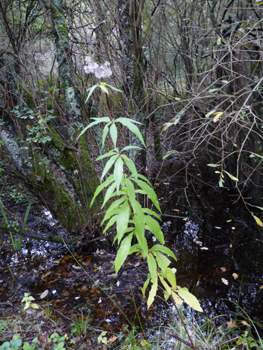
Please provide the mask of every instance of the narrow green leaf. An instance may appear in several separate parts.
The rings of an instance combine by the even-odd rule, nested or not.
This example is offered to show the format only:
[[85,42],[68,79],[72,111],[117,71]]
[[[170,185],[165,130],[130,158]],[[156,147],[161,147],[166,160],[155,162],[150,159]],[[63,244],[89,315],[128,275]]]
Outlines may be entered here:
[[122,158],[125,162],[132,175],[135,177],[133,178],[137,178],[137,170],[133,161],[125,155],[123,153],[121,156]]
[[174,273],[171,268],[168,267],[165,272],[165,277],[174,289],[176,286],[176,277]]
[[122,239],[125,232],[128,226],[128,224],[130,216],[130,208],[127,199],[119,209],[117,223],[116,222],[117,233],[114,239],[114,242],[117,238],[119,244]]
[[148,277],[144,284],[143,288],[141,289],[142,291],[143,297],[145,297],[145,293],[146,289],[148,286],[150,281],[150,277]]
[[152,186],[150,182],[144,175],[138,174],[138,177],[145,181],[146,182],[151,186]]
[[123,92],[123,91],[116,88],[108,84],[106,84],[107,86],[111,88],[111,89],[116,91],[119,92]]
[[108,117],[104,117],[100,118],[92,118],[96,120],[95,121],[91,123],[83,129],[79,135],[78,136],[76,140],[78,140],[87,130],[95,125],[96,125],[103,122],[110,122],[110,118]]
[[187,304],[192,308],[197,311],[202,312],[204,311],[202,309],[199,302],[196,297],[187,290],[187,288],[182,288],[178,286],[176,291],[179,295],[185,302]]
[[104,148],[105,142],[109,129],[109,128],[108,124],[106,124],[103,130],[102,137],[102,148]]
[[151,215],[155,217],[159,220],[162,221],[160,217],[157,213],[152,210],[148,208],[143,208],[143,212],[149,215]]
[[141,209],[140,211],[141,206],[140,205],[136,200],[135,202],[134,209],[134,213],[133,220],[135,227],[135,234],[141,249],[142,249],[143,257],[145,258],[148,254],[148,246],[147,241],[145,237],[145,218],[143,213]]
[[117,199],[111,204],[106,213],[101,223],[101,226],[104,222],[104,221],[108,220],[113,214],[111,214],[116,208],[119,209],[119,205],[121,205],[126,199],[126,197],[124,196],[120,197],[122,198]]
[[134,179],[134,180],[138,185],[147,195],[151,200],[157,209],[158,209],[160,213],[161,211],[157,197],[157,196],[154,190],[147,184],[143,181],[138,179]]
[[163,244],[164,244],[164,239],[163,232],[161,230],[159,223],[154,219],[150,216],[146,215],[145,218],[145,222],[147,226],[146,229],[147,229],[152,233],[153,233],[156,238]]
[[125,146],[121,151],[121,153],[132,149],[143,149],[141,147],[135,146]]
[[76,140],[77,140],[92,126],[90,125],[87,126],[81,131]]
[[158,244],[154,245],[151,249],[151,251],[161,251],[161,252],[170,256],[176,261],[177,261],[176,257],[172,251],[168,248],[164,246]]
[[116,162],[114,168],[114,178],[116,185],[117,190],[118,192],[121,182],[121,181],[123,177],[123,160],[119,157]]
[[108,222],[104,230],[103,231],[104,234],[109,228],[110,227],[114,224],[116,223],[118,216],[119,215],[116,215],[112,217],[111,218]]
[[152,304],[153,302],[157,292],[157,286],[158,288],[157,280],[156,282],[152,284],[151,290],[150,290],[147,302],[148,309]]
[[107,189],[104,199],[102,206],[102,208],[104,207],[107,202],[111,197],[111,196],[116,188],[116,186],[115,181],[112,185],[111,183],[111,186]]
[[157,281],[157,265],[155,259],[152,254],[149,254],[147,257],[147,261],[150,275],[152,283],[156,283]]
[[93,86],[86,91],[89,91],[87,98],[85,102],[86,104],[87,102],[94,91],[98,86],[97,84]]
[[102,190],[106,187],[112,182],[114,181],[113,175],[112,175],[108,177],[108,179],[98,186],[95,192],[91,202],[90,207],[92,206],[95,199]]
[[167,269],[171,262],[167,257],[160,252],[158,251],[153,251],[151,252],[155,255],[157,262],[158,265],[165,274],[166,269]]
[[[133,245],[130,249],[129,255],[130,255],[137,252],[141,252],[141,250],[139,246],[139,244],[137,244]],[[134,231],[134,228],[133,229]]]
[[110,158],[105,165],[103,172],[101,176],[101,180],[102,180],[112,166],[119,156],[118,154],[116,155],[114,155],[110,157]]
[[116,150],[112,150],[102,155],[97,158],[96,157],[96,161],[104,159],[104,158],[109,157],[115,154],[119,154],[118,153]]
[[132,120],[128,118],[122,117],[118,118],[114,121],[116,122],[119,122],[124,125],[126,125],[123,123],[127,121],[128,123],[130,122],[138,124],[142,125],[141,124],[141,123],[135,120]]
[[117,121],[119,122],[123,125],[127,127],[129,130],[135,134],[144,146],[145,147],[146,147],[145,143],[143,139],[142,135],[139,130],[137,126],[133,124],[136,122],[136,121],[121,117],[116,120],[117,123]]
[[127,190],[127,193],[129,197],[129,199],[131,203],[132,207],[134,207],[134,204],[136,200],[135,193],[135,189],[133,184],[130,180],[129,178],[125,178],[124,180],[123,178],[123,183]]
[[119,249],[118,250],[114,263],[115,267],[115,271],[117,274],[119,270],[123,264],[129,254],[130,249],[131,245],[131,242],[133,235],[131,232],[125,239],[124,238]]
[[116,147],[117,139],[117,135],[118,133],[117,128],[115,123],[113,123],[110,128],[110,133],[112,141],[114,145],[114,147]]

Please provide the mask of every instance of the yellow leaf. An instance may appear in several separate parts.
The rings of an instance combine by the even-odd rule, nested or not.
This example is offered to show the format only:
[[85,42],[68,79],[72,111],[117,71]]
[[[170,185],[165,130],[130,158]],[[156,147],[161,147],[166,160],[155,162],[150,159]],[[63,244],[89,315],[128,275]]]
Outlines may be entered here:
[[213,114],[216,115],[213,119],[213,122],[216,123],[223,114],[225,112],[217,112]]
[[237,178],[231,174],[224,170],[224,171],[231,179],[235,181],[239,181],[238,178]]
[[258,287],[261,289],[263,289],[263,286]]
[[254,218],[257,224],[261,227],[263,226],[263,224],[261,220],[256,216],[252,214],[252,215]]
[[226,272],[228,270],[224,267],[221,268],[222,272]]
[[250,327],[250,326],[247,322],[243,320],[244,321],[241,321],[242,324],[246,326]]
[[237,279],[238,278],[238,274],[234,273],[232,275],[234,279]]

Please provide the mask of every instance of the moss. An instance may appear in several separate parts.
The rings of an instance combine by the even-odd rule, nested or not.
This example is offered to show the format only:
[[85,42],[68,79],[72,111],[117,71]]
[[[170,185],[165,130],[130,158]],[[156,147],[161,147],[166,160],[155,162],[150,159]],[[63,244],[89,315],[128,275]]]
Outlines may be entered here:
[[69,232],[75,234],[79,233],[89,218],[87,213],[85,209],[75,201],[71,196],[69,192],[67,192],[62,183],[55,178],[51,171],[42,165],[38,165],[40,158],[35,153],[34,158],[33,172],[30,174],[31,180],[34,185],[36,194],[50,210],[52,213]]

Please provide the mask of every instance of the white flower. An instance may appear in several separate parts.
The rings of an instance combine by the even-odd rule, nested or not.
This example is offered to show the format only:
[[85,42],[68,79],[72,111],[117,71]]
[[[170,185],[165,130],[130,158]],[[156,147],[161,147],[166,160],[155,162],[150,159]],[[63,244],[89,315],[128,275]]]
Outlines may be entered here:
[[96,78],[100,79],[103,78],[107,78],[111,76],[112,75],[112,71],[110,67],[110,62],[106,61],[105,62],[103,65],[99,65],[95,62],[93,61],[92,56],[86,56],[85,59],[85,61],[87,65],[84,66],[84,70],[86,74],[90,74],[91,73],[95,74]]

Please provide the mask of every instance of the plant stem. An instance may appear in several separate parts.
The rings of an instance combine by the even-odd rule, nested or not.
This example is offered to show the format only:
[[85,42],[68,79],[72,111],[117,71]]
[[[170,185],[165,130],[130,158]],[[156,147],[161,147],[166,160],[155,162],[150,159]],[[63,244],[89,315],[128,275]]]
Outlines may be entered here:
[[193,343],[192,338],[191,338],[189,333],[183,320],[177,307],[175,302],[173,298],[171,298],[174,306],[180,319],[183,326],[186,332],[191,344],[193,350],[197,350],[196,349]]

